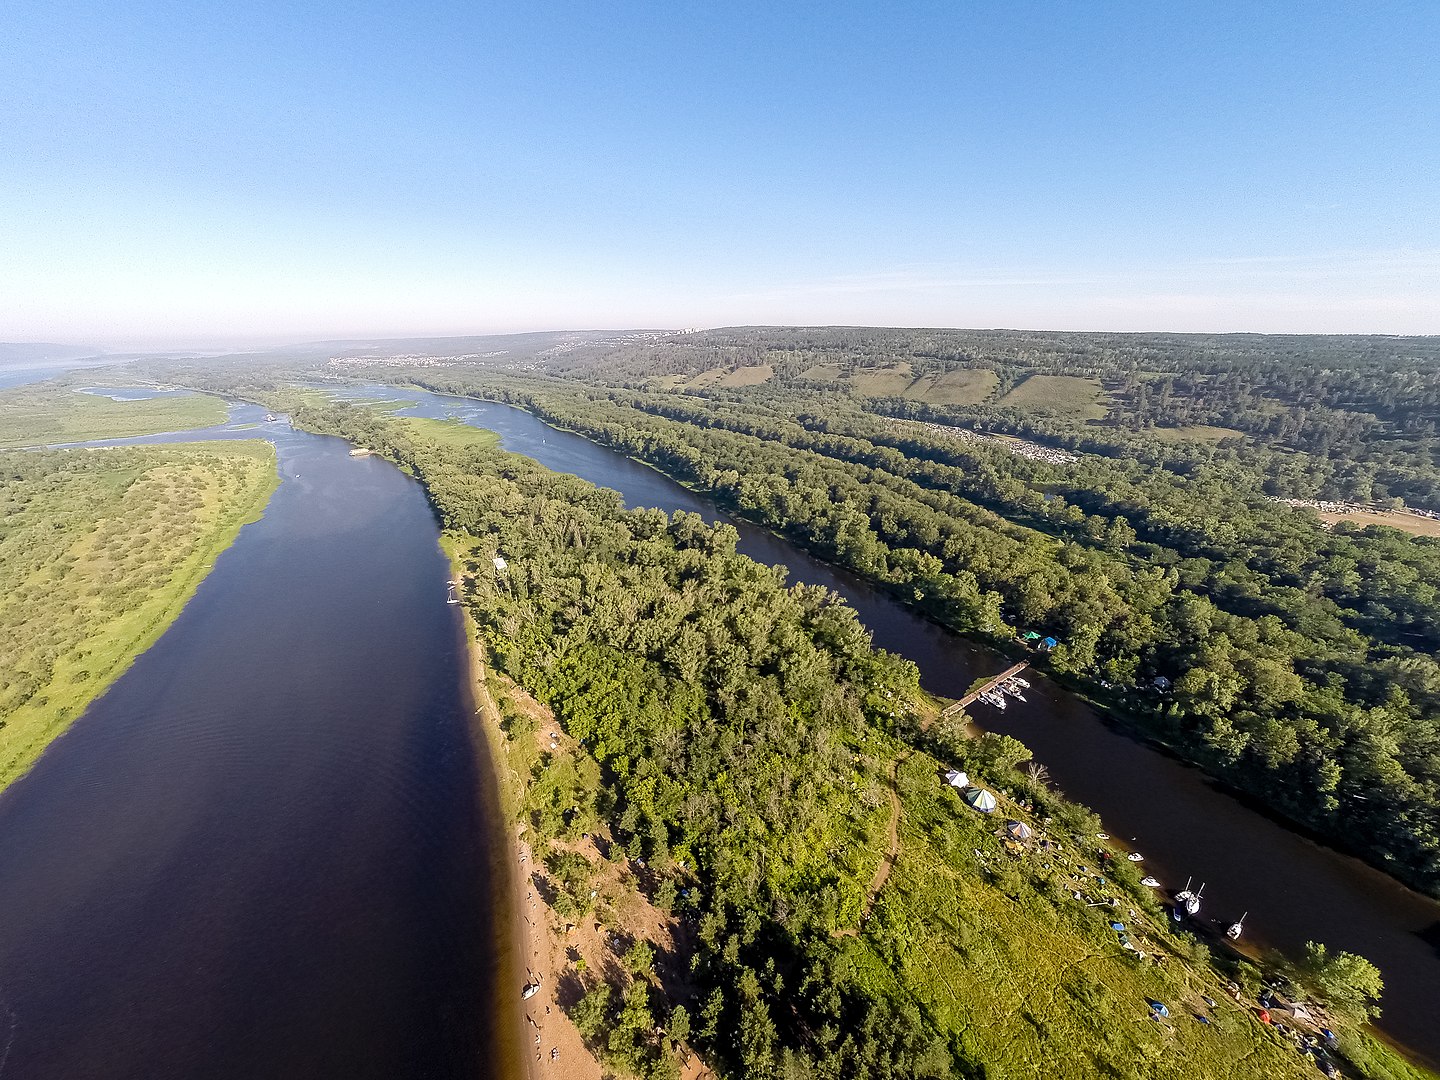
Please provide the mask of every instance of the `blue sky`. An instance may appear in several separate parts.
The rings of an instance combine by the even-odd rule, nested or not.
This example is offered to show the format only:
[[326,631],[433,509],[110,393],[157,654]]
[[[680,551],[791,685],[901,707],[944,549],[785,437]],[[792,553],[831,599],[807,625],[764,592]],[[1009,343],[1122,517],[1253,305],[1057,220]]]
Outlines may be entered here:
[[1201,330],[1440,333],[1440,3],[744,3],[208,3],[21,3],[0,6],[0,339],[82,340],[135,345],[580,327],[705,326],[759,322]]

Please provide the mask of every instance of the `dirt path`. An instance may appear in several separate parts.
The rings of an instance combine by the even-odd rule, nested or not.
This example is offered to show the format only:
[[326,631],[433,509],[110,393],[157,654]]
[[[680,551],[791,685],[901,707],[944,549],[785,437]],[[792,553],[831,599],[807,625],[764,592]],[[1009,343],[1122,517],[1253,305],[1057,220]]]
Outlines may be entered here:
[[[911,755],[908,751],[891,762],[887,771],[890,783],[891,817],[888,826],[887,849],[871,880],[862,909],[861,921],[868,919],[876,898],[890,876],[899,853],[900,846],[898,828],[902,808],[898,790],[898,767]],[[855,928],[832,931],[832,937],[856,936],[859,931]]]

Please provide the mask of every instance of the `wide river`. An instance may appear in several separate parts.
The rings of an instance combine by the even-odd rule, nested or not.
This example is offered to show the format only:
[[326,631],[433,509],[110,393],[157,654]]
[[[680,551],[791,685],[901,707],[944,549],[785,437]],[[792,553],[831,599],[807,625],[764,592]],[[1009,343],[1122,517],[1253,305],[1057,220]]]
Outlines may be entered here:
[[[1013,735],[1027,744],[1061,790],[1100,812],[1112,834],[1146,856],[1145,867],[1169,887],[1178,888],[1188,876],[1204,883],[1205,915],[1229,922],[1245,913],[1246,939],[1298,953],[1310,939],[1366,956],[1380,967],[1387,983],[1382,1029],[1429,1061],[1440,1063],[1440,903],[1410,890],[1378,870],[1305,837],[1217,785],[1198,770],[1112,728],[1092,709],[1035,672],[1024,704],[1014,703],[1003,713],[982,705],[973,707],[986,729]],[[408,389],[367,386],[355,390],[354,397],[419,402],[399,414],[455,418],[499,433],[503,447],[620,492],[627,505],[690,511],[735,525],[741,536],[738,550],[764,563],[788,566],[791,580],[826,586],[845,597],[871,631],[875,645],[915,661],[926,689],[948,697],[961,697],[977,677],[1002,671],[1011,661],[937,626],[883,591],[756,526],[724,514],[714,504],[647,467],[573,433],[557,431],[521,409]]]
[[[368,1080],[519,1077],[518,989],[509,954],[509,854],[482,747],[472,737],[460,609],[445,604],[448,567],[438,548],[436,522],[418,485],[382,459],[353,459],[345,442],[262,423],[254,430],[193,432],[177,438],[269,438],[276,446],[282,481],[260,520],[245,527],[162,638],[0,798],[0,1079],[32,1080]],[[231,422],[260,421],[264,410],[240,405]]]

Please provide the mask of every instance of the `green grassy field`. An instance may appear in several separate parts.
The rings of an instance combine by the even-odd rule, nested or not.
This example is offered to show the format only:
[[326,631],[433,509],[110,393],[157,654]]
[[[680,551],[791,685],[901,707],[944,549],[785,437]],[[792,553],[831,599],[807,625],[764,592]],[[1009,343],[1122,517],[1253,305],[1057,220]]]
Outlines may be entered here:
[[[1190,941],[1174,937],[1127,889],[1095,883],[1096,848],[1064,834],[1059,855],[1031,851],[1012,857],[993,834],[1009,816],[1030,820],[1006,801],[991,818],[974,813],[938,778],[938,762],[918,753],[900,765],[898,786],[903,800],[900,855],[862,933],[844,944],[853,977],[876,992],[911,999],[975,1057],[986,1062],[988,1077],[1133,1077],[1195,1080],[1236,1076],[1299,1077],[1318,1075],[1313,1065],[1226,994],[1219,973],[1190,954]],[[1085,895],[1122,897],[1122,907],[1088,907],[1072,898],[1071,874],[1086,878]],[[1147,960],[1122,949],[1109,921],[1122,921]],[[1166,1003],[1171,1017],[1158,1023],[1148,1017],[1150,999]],[[1203,1004],[1202,995],[1219,1003],[1213,1009]]]
[[0,447],[29,446],[116,438],[206,427],[223,423],[228,415],[224,401],[217,397],[199,394],[117,402],[101,395],[78,392],[71,384],[51,382],[21,386],[0,392]]
[[911,368],[907,362],[892,366],[883,368],[868,368],[857,370],[851,377],[850,382],[857,393],[866,396],[901,396],[914,380]]
[[1234,429],[1205,425],[1192,425],[1176,427],[1158,427],[1145,429],[1145,433],[1163,442],[1174,443],[1189,441],[1196,441],[1214,445],[1230,438],[1245,438],[1244,433]]
[[844,373],[840,365],[834,364],[815,364],[800,373],[799,378],[804,380],[821,381],[832,381],[840,379]]
[[733,388],[760,385],[768,381],[774,374],[774,367],[768,364],[762,364],[739,367],[726,373],[717,381],[716,385]]
[[414,438],[423,438],[445,446],[493,446],[499,443],[499,435],[492,431],[471,426],[457,420],[443,420],[424,418],[396,418],[397,422]]
[[162,633],[187,602],[215,559],[232,541],[244,523],[258,516],[278,482],[273,447],[258,441],[90,450],[0,452],[0,641],[0,788],[22,775],[46,747]]
[[907,389],[904,396],[934,404],[970,405],[982,403],[994,390],[999,381],[998,376],[990,369],[963,369],[920,379]]
[[1009,407],[1030,411],[1049,411],[1081,419],[1092,420],[1103,419],[1109,410],[1102,404],[1103,390],[1099,380],[1072,376],[1032,375],[997,402],[1000,407]]

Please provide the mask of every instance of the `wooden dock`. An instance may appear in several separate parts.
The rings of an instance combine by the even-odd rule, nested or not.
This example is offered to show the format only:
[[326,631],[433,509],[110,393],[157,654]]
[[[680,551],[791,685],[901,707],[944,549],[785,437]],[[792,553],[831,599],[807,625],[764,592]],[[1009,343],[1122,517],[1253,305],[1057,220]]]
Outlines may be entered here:
[[942,718],[947,717],[965,708],[979,698],[980,695],[994,689],[1001,684],[1020,673],[1029,667],[1029,660],[1016,664],[982,686],[945,709],[941,714]]

